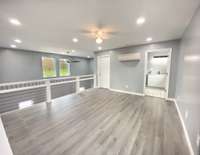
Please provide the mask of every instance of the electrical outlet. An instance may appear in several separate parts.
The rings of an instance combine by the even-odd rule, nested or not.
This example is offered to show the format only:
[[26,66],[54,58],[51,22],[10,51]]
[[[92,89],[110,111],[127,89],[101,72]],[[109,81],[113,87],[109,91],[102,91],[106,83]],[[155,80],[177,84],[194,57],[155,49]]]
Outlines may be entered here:
[[128,85],[125,85],[125,88],[128,88]]

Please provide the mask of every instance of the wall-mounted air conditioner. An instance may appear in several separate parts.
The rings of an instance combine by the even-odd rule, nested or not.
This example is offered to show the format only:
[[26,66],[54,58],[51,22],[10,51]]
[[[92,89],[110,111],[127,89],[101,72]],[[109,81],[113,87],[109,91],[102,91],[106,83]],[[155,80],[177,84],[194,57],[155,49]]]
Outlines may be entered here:
[[138,51],[137,53],[133,53],[121,54],[118,55],[118,60],[121,61],[140,61],[141,57],[141,55]]

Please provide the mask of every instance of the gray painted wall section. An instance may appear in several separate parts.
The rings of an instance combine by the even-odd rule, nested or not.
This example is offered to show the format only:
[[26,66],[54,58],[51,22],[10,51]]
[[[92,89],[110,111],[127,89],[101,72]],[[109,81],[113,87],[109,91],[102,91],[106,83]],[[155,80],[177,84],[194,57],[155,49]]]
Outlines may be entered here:
[[[144,72],[145,52],[148,50],[159,49],[168,48],[172,48],[172,58],[171,67],[170,80],[169,93],[169,97],[172,98],[175,96],[176,72],[177,74],[177,63],[179,52],[179,50],[180,40],[172,40],[174,41],[169,41],[151,44],[145,45],[135,46],[116,49],[96,53],[96,56],[106,54],[110,54],[111,56],[111,71],[110,76],[111,88],[116,89],[127,91],[129,91],[139,93],[143,93],[144,76]],[[129,53],[131,52],[140,52],[142,56],[141,60],[137,62],[138,61],[124,62],[120,62],[118,59],[118,54],[123,53]],[[126,85],[128,85],[128,88],[126,88]]]
[[[31,51],[18,50],[6,49],[0,48],[0,83],[9,82],[21,81],[30,80],[35,80],[42,79],[42,65],[41,60],[42,56],[51,57],[55,58],[58,60],[60,58],[68,58],[67,56],[54,54],[43,53]],[[91,69],[91,59],[81,58],[76,57],[75,59],[80,61],[81,62],[71,64],[71,75],[78,75],[91,74],[93,73]],[[56,67],[57,71],[57,75],[59,75],[59,65],[57,60]]]
[[[180,54],[178,68],[177,82],[176,87],[177,87],[176,94],[176,99],[185,123],[186,127],[187,128],[192,145],[195,155],[199,155],[200,153],[199,146],[197,146],[198,134],[200,135],[200,80],[200,9],[199,9],[194,17],[190,25],[187,29],[181,42]],[[187,115],[188,113],[188,117],[184,117]]]
[[[62,55],[42,53],[36,52],[19,50],[5,49],[1,48],[0,51],[0,83],[9,82],[21,81],[42,79],[42,64],[41,60],[42,56],[51,57],[55,58],[57,63],[56,62],[57,75],[59,75],[59,65],[58,60],[61,58],[69,58],[66,56]],[[1,113],[13,110],[18,109],[18,103],[29,100],[33,100],[34,104],[39,103],[46,101],[46,87],[22,91],[10,93],[0,94],[0,113]],[[79,75],[92,74],[93,72],[93,59],[89,59],[81,58],[76,57],[75,59],[81,62],[71,64],[71,75]],[[51,87],[52,99],[59,97],[75,92],[75,83],[71,83],[69,84],[64,84],[53,86]],[[87,81],[83,81],[79,84],[83,87],[83,86],[87,89],[93,86],[92,80]]]

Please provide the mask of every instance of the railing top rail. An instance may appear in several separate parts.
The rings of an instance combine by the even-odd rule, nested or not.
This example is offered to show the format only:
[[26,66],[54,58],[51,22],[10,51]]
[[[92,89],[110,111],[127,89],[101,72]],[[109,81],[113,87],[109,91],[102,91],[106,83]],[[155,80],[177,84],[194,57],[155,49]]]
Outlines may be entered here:
[[5,90],[0,90],[0,94],[10,93],[14,92],[27,90],[39,88],[46,87],[46,85],[41,85],[39,86],[35,86],[27,87],[17,88]]
[[37,80],[26,81],[12,82],[4,83],[0,83],[0,87],[3,86],[17,85],[20,84],[32,83],[36,82],[40,83],[38,82],[44,82],[48,80],[52,81],[55,80],[62,80],[75,78],[79,77],[80,78],[85,77],[94,76],[94,74],[89,74],[87,75],[74,76],[62,77],[56,78],[52,78]]
[[77,77],[83,77],[94,76],[94,74],[89,74],[87,75],[81,75]]
[[44,82],[49,79],[42,79],[40,80],[24,81],[14,82],[0,83],[0,86],[6,86],[20,84],[29,83],[40,82]]

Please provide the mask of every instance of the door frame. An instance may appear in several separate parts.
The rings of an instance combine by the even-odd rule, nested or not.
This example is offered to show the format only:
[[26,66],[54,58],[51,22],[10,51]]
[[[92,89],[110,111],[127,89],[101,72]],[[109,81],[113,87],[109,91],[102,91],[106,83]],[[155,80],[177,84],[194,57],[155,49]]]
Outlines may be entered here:
[[143,92],[145,96],[146,81],[147,67],[148,55],[149,53],[158,52],[168,52],[169,54],[169,64],[167,69],[168,73],[167,82],[166,95],[165,99],[168,99],[169,95],[169,90],[170,80],[171,64],[172,48],[163,48],[159,49],[155,49],[147,50],[145,53],[144,69],[144,78],[143,82],[144,80],[143,87]]
[[99,88],[100,87],[99,76],[100,76],[99,71],[99,65],[100,59],[104,57],[108,57],[109,58],[109,62],[108,65],[109,63],[108,70],[108,74],[109,78],[108,85],[108,90],[110,87],[110,55],[106,54],[107,55],[101,55],[97,56],[97,87]]

